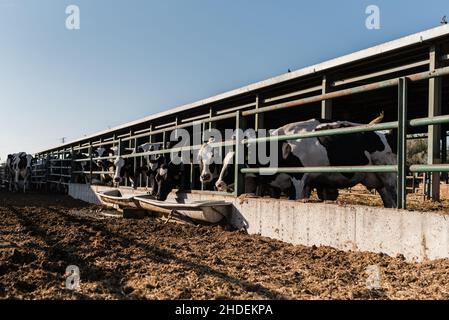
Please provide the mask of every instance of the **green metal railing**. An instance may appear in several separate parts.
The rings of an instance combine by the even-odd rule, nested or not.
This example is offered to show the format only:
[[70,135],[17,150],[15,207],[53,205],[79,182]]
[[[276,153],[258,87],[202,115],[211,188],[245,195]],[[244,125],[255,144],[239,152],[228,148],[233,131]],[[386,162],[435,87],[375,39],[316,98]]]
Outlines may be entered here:
[[[286,135],[247,139],[242,141],[239,145],[250,143],[259,143],[273,141],[284,141],[334,135],[342,135],[362,132],[394,129],[398,129],[398,142],[397,165],[350,167],[331,167],[271,168],[246,168],[239,170],[243,174],[253,173],[262,174],[289,173],[352,173],[363,172],[368,173],[393,172],[397,172],[397,207],[401,209],[406,209],[406,190],[407,126],[413,126],[414,127],[435,125],[449,123],[449,115],[423,118],[410,120],[407,119],[408,82],[420,81],[442,76],[449,75],[449,66],[432,71],[419,73],[400,78],[382,81],[371,84],[315,96],[288,102],[281,104],[248,111],[241,113],[245,116],[299,106],[320,101],[393,86],[398,86],[398,121],[372,125],[366,125],[310,132],[291,135]],[[412,166],[408,169],[412,172],[449,172],[449,165],[431,165],[426,165]]]
[[[236,139],[232,141],[218,142],[211,145],[218,147],[235,146],[235,159],[240,159],[244,153],[245,145],[255,143],[286,141],[336,135],[344,135],[365,132],[398,129],[398,142],[397,163],[392,165],[344,167],[340,166],[287,168],[243,168],[243,164],[235,160],[234,195],[238,196],[244,192],[244,175],[249,173],[258,174],[297,173],[397,173],[398,181],[398,208],[406,208],[406,183],[407,127],[431,126],[449,123],[449,115],[422,118],[409,120],[407,116],[407,100],[409,83],[449,75],[449,67],[444,67],[431,71],[421,72],[398,78],[381,81],[348,89],[340,90],[267,106],[259,105],[259,96],[255,103],[251,103],[246,106],[257,106],[251,110],[245,110],[246,105],[229,109],[231,112],[213,116],[211,111],[210,117],[194,121],[187,121],[178,125],[178,120],[168,127],[152,130],[152,124],[149,130],[135,134],[131,132],[123,137],[114,135],[111,139],[96,141],[72,147],[71,152],[82,150],[88,150],[90,161],[112,159],[116,156],[94,157],[92,148],[104,145],[121,145],[126,142],[131,146],[136,147],[137,139],[148,137],[152,143],[152,137],[158,134],[163,134],[163,141],[167,141],[165,135],[169,131],[201,125],[204,132],[206,124],[229,119],[235,119]],[[256,116],[256,131],[258,126],[258,116],[268,112],[291,108],[322,101],[387,88],[396,86],[398,89],[398,100],[397,104],[398,116],[398,121],[377,124],[361,125],[350,127],[323,130],[289,135],[282,135],[257,138],[244,138],[242,132],[246,129],[248,116]],[[124,158],[137,158],[147,156],[197,150],[202,146],[200,145],[121,155]],[[412,172],[449,172],[449,164],[413,165],[408,169]],[[77,171],[72,171],[72,174],[91,174],[91,180],[93,174],[105,173],[109,172],[91,170],[87,172]],[[72,162],[83,162],[87,159],[79,159]],[[193,175],[190,182],[193,183]]]

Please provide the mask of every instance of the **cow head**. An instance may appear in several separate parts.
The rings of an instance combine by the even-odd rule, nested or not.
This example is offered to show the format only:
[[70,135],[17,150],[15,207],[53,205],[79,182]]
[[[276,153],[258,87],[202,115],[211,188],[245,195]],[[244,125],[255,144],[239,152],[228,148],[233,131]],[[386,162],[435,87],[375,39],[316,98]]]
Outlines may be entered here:
[[[148,167],[148,171],[155,173],[160,166],[164,161],[164,157],[162,155],[159,154],[155,155],[145,156]],[[156,151],[160,150],[161,144],[157,143],[145,143],[145,144],[138,146],[137,151],[139,153],[147,152]]]
[[[118,148],[116,147],[104,148],[106,147],[99,147],[99,148],[95,150],[95,157],[112,157],[117,154],[118,154]],[[107,171],[112,172],[114,171],[114,162],[110,159],[99,159],[101,160],[96,160],[96,164],[98,168],[99,168],[103,171]]]
[[216,189],[221,192],[230,192],[234,191],[232,189],[235,177],[234,178],[235,169],[234,171],[235,166],[233,165],[233,161],[235,154],[233,150],[226,155],[223,161],[223,166],[217,181],[215,184]]
[[208,183],[212,181],[216,172],[216,165],[214,161],[214,147],[211,145],[216,141],[212,137],[207,143],[203,144],[199,151],[197,159],[200,165],[200,181],[203,183]]

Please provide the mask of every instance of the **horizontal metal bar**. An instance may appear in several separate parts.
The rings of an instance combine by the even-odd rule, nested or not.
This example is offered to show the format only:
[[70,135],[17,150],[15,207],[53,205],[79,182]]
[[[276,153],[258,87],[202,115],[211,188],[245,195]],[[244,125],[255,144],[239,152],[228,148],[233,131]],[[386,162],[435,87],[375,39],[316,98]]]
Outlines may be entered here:
[[449,172],[449,164],[436,164],[434,165],[414,165],[410,166],[410,171],[413,172],[423,173],[426,172]]
[[191,117],[184,119],[181,120],[182,123],[195,121],[196,120],[207,118],[210,116],[210,113],[205,114],[200,115],[192,117]]
[[64,185],[69,185],[69,183],[58,181],[46,181],[49,183],[59,184]]
[[[294,107],[336,98],[347,96],[364,92],[372,91],[390,87],[397,86],[399,82],[399,78],[397,78],[373,83],[356,87],[327,93],[310,97],[287,102],[271,106],[263,107],[258,109],[241,112],[243,116],[248,116],[256,114]],[[449,67],[446,67],[438,69],[414,74],[405,77],[413,82],[443,76],[449,74]]]
[[321,91],[322,89],[322,85],[319,85],[317,86],[297,91],[282,95],[273,97],[271,98],[267,98],[263,100],[263,103],[269,103],[292,97],[301,95],[317,91]]
[[332,83],[333,87],[347,84],[359,81],[377,77],[396,72],[414,68],[421,66],[424,66],[429,64],[429,60],[423,60],[425,61],[421,61],[402,66],[385,70],[365,75],[336,81]]
[[221,110],[216,111],[217,116],[218,115],[227,114],[230,112],[233,112],[248,108],[257,106],[256,105],[256,102],[253,102],[246,104]]
[[380,173],[397,172],[398,168],[397,165],[380,165],[378,166],[340,166],[318,167],[310,167],[268,168],[243,168],[241,172],[246,174],[250,173],[254,173],[266,175],[271,175],[279,173]]
[[410,126],[416,127],[420,126],[424,126],[440,124],[449,123],[449,115],[443,115],[441,116],[436,116],[428,118],[422,118],[414,119],[409,121]]
[[[193,146],[188,146],[176,148],[162,150],[152,151],[140,153],[135,153],[127,155],[123,155],[120,157],[125,158],[133,158],[138,157],[155,155],[173,153],[181,152],[186,151],[198,150],[203,146],[201,145],[197,145]],[[210,144],[211,147],[223,147],[236,145],[234,140],[230,140],[230,141],[219,142],[215,142]]]
[[247,139],[243,141],[244,144],[253,143],[267,142],[272,141],[283,141],[301,139],[334,135],[341,135],[372,131],[377,131],[393,129],[397,128],[398,124],[396,120],[395,122],[390,122],[378,124],[372,124],[341,128],[335,129],[331,129],[319,131],[315,131],[302,133],[289,135],[270,136],[268,137]]
[[171,121],[173,122],[166,123],[161,125],[155,126],[155,129],[159,129],[166,128],[170,126],[174,126],[178,123],[175,121]]
[[236,116],[235,112],[230,114],[226,114],[205,119],[179,125],[168,128],[157,130],[142,134],[131,136],[132,137],[122,139],[123,142],[126,141],[150,136],[162,133],[167,132],[178,129],[188,128],[194,126],[192,125],[197,125],[205,123],[213,122],[227,119],[232,118]]

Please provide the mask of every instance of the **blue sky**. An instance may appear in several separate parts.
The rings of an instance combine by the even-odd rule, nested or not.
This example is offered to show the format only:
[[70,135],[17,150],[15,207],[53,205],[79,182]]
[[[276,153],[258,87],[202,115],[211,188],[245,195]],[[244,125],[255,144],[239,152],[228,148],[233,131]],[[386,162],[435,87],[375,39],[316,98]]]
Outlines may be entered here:
[[[61,136],[70,140],[126,122],[284,73],[289,68],[293,70],[400,37],[437,26],[442,16],[449,15],[448,0],[409,1],[401,0],[290,1],[284,0],[165,0],[161,1],[143,0],[116,1],[112,0],[0,0],[0,156],[3,160],[7,153],[22,151],[33,152],[59,144]],[[381,16],[381,30],[368,30],[365,26],[365,8],[371,4],[379,5]],[[79,5],[81,15],[80,30],[70,31],[65,28],[66,7],[71,4]]]

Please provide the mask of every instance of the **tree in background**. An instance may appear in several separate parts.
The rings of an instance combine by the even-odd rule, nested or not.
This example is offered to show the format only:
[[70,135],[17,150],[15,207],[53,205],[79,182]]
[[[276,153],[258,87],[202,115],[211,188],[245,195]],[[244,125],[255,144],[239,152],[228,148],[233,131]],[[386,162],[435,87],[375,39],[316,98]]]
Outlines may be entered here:
[[427,162],[427,140],[425,139],[415,139],[411,140],[407,140],[407,165],[426,164]]

